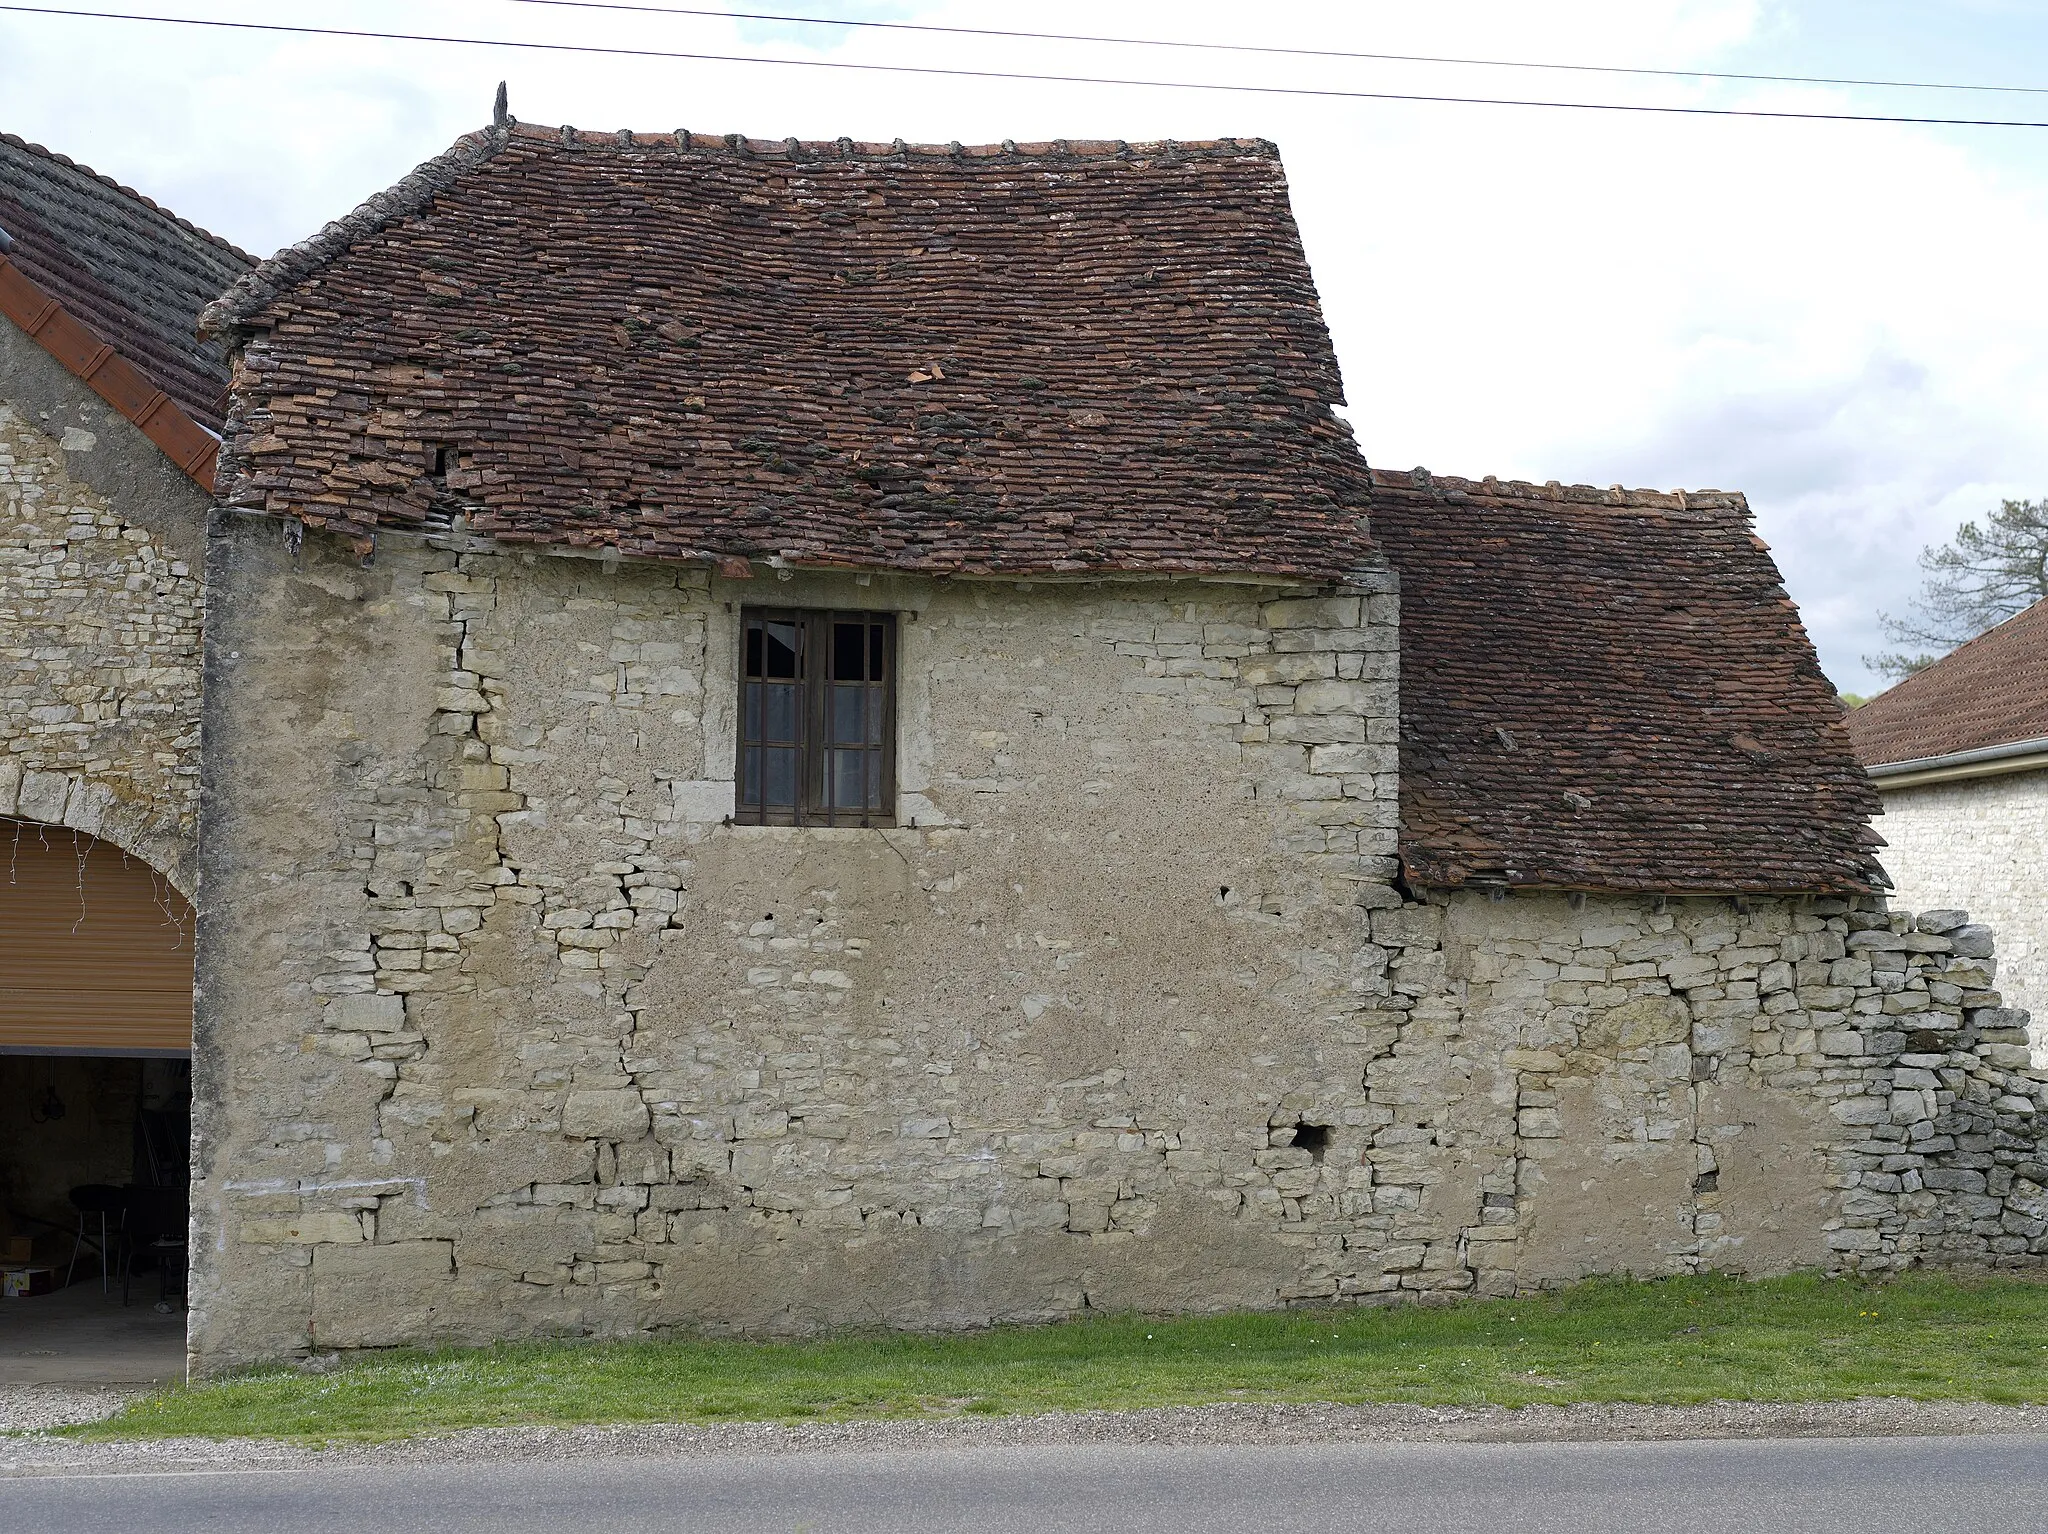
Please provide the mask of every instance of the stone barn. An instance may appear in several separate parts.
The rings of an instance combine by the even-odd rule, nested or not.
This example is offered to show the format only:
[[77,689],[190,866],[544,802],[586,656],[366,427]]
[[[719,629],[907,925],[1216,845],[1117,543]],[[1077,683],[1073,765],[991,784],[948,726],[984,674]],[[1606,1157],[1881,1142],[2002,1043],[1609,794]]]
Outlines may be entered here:
[[1086,1314],[1506,1294],[1598,1273],[2037,1262],[2048,1249],[2048,1170],[2035,1126],[2048,1084],[2019,1065],[1987,935],[1951,913],[1890,913],[1868,821],[1878,802],[1741,496],[1504,483],[1370,469],[1339,414],[1342,388],[1275,150],[1262,142],[917,146],[544,130],[503,119],[233,285],[202,319],[234,367],[204,567],[190,1349],[201,1370],[319,1349],[532,1336],[969,1326]]
[[228,370],[224,348],[194,338],[196,310],[254,261],[139,195],[40,147],[0,134],[0,753],[0,1235],[38,1257],[64,1258],[79,1229],[70,1190],[88,1184],[148,1189],[130,1232],[182,1224],[187,1161],[200,695],[201,567]]
[[[1902,904],[1967,909],[2000,934],[2003,988],[2014,1003],[2039,1017],[2048,1003],[2048,902],[2041,894],[2038,871],[2048,858],[2048,602],[2036,604],[1878,696],[1848,716],[1852,739],[1883,799],[1887,848],[1882,861]],[[2037,1019],[2033,1026],[2034,1058],[2048,1064],[2048,1036]]]

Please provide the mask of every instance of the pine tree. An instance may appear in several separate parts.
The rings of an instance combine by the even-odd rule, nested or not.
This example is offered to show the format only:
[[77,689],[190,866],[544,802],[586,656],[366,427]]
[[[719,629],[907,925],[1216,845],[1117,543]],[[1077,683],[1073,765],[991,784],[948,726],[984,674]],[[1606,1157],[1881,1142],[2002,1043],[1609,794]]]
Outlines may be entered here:
[[1927,576],[1911,610],[1906,615],[1878,614],[1887,640],[1912,649],[1864,656],[1866,666],[1895,679],[1925,668],[1950,650],[2048,596],[2048,500],[2006,500],[1979,525],[1975,519],[1964,523],[1947,545],[1925,547],[1918,563]]

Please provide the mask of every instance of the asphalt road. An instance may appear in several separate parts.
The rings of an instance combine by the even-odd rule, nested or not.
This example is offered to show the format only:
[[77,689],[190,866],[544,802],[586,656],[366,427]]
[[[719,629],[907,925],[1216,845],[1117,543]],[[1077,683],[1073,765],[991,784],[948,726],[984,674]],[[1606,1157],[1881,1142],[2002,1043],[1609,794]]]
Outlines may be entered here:
[[2048,1439],[1984,1437],[1651,1443],[1321,1445],[1253,1448],[1092,1446],[751,1455],[682,1459],[612,1458],[217,1472],[78,1474],[0,1480],[0,1529],[296,1534],[373,1530],[380,1534],[616,1534],[684,1530],[877,1534],[907,1531],[1115,1531],[1119,1534],[1384,1531],[1484,1530],[1489,1534],[1730,1531],[1957,1534],[2048,1531]]

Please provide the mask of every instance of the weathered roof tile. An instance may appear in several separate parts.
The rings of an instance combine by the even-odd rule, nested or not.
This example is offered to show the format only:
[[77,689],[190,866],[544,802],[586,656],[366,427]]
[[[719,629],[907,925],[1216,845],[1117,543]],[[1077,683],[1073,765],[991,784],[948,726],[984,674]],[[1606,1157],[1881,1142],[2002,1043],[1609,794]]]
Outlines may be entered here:
[[246,338],[220,484],[232,504],[303,518],[358,539],[453,508],[497,538],[606,546],[655,558],[781,557],[789,562],[966,573],[1235,572],[1329,581],[1375,560],[1366,528],[1367,469],[1332,406],[1342,389],[1275,152],[1266,144],[1004,146],[971,150],[579,132],[521,126],[480,132],[316,237],[266,263],[208,312],[207,324]]
[[15,241],[7,259],[202,424],[218,431],[228,372],[225,348],[195,336],[200,308],[255,265],[254,258],[116,182],[43,147],[0,132],[0,225]]
[[1374,534],[1401,576],[1401,855],[1410,880],[1431,885],[1490,884],[1677,892],[1863,891],[1883,885],[1867,821],[1879,805],[1851,750],[1836,700],[1741,495],[1714,491],[1666,494],[1374,471]]

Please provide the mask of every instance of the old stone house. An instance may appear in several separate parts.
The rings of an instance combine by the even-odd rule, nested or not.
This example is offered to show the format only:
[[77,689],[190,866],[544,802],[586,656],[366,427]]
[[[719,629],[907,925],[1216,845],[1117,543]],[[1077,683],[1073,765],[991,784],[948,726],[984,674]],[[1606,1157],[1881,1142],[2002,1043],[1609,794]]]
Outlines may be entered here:
[[501,121],[235,284],[203,317],[235,367],[204,574],[191,1347],[201,1368],[323,1347],[531,1335],[968,1325],[1079,1314],[1509,1292],[1595,1273],[2035,1261],[2048,1249],[2048,1168],[2034,1128],[2048,1083],[2022,1068],[1982,929],[1885,911],[1868,780],[1741,496],[1499,483],[1369,469],[1337,414],[1342,389],[1274,149],[1262,143],[908,146],[547,130]]
[[0,1234],[28,1238],[76,1228],[68,1190],[85,1183],[183,1186],[188,1126],[194,854],[198,806],[201,568],[227,368],[224,350],[194,338],[197,307],[252,266],[252,259],[127,189],[40,147],[0,134],[0,807]]
[[2002,986],[2012,1003],[2033,1013],[2035,1058],[2048,1062],[2048,1036],[2038,1020],[2048,1015],[2048,904],[2040,896],[2037,872],[2048,857],[2048,603],[2038,603],[1876,697],[1848,718],[1852,739],[1884,801],[1886,849],[1882,860],[1901,904],[1965,908],[2000,934]]

